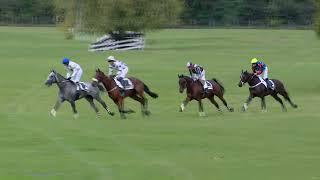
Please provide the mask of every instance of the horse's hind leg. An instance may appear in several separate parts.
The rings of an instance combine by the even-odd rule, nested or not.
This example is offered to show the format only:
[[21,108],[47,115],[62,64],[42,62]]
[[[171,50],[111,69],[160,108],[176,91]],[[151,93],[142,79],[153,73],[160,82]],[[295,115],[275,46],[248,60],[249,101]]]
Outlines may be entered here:
[[216,108],[217,108],[220,113],[221,111],[221,110],[217,102],[215,100],[213,95],[212,97],[208,98],[212,104],[214,104]]
[[272,97],[280,103],[282,108],[282,111],[285,111],[283,112],[287,111],[287,110],[283,102],[280,97],[276,94],[272,94]]
[[222,95],[217,97],[222,101],[225,106],[229,111],[229,112],[233,112],[235,110],[231,107],[229,107],[226,101]]
[[93,98],[92,96],[88,96],[84,98],[89,102],[91,107],[93,108],[97,115],[97,117],[100,117],[100,114],[98,109],[94,103]]
[[140,102],[141,106],[141,111],[143,115],[149,115],[150,113],[148,110],[148,100],[146,98],[140,97],[136,95],[133,95],[129,97],[131,97],[131,98],[139,102]]
[[113,112],[109,110],[108,106],[106,104],[101,98],[100,96],[97,96],[95,99],[99,102],[108,113],[108,114],[112,116],[115,114]]
[[70,102],[74,115],[75,120],[77,117],[78,119],[78,113],[76,109],[75,101],[70,101]]
[[287,92],[285,91],[281,92],[278,92],[286,99],[284,100],[288,101],[293,108],[297,108],[298,106],[292,102]]

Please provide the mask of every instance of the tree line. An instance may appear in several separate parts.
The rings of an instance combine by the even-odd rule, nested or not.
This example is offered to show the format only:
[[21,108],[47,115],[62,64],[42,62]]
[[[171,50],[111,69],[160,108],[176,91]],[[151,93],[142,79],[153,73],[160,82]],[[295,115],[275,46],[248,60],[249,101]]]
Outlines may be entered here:
[[0,24],[50,24],[61,23],[68,27],[75,27],[87,31],[95,31],[102,32],[116,30],[143,30],[175,25],[190,26],[258,26],[266,27],[299,26],[315,26],[320,32],[319,14],[316,10],[320,8],[320,0],[0,0]]

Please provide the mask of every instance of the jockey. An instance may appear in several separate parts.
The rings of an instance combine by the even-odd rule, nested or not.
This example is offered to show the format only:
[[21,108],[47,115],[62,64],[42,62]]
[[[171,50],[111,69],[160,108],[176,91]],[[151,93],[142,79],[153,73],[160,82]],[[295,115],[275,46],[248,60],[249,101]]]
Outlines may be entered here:
[[110,56],[106,59],[109,64],[109,72],[108,74],[109,76],[112,75],[113,71],[116,70],[117,72],[115,78],[122,84],[123,88],[124,89],[120,88],[120,91],[123,96],[124,95],[125,87],[127,86],[125,81],[124,80],[128,72],[128,66],[124,63],[120,61],[116,60],[114,56]]
[[268,68],[266,64],[261,61],[260,62],[257,58],[253,58],[251,61],[252,66],[252,70],[254,74],[261,78],[266,82],[268,90],[269,89],[271,89],[271,85],[272,86],[269,81],[268,76]]
[[66,68],[67,69],[67,73],[66,78],[69,80],[73,81],[74,83],[78,83],[80,80],[83,73],[82,69],[79,64],[75,63],[76,62],[71,61],[67,58],[63,58],[62,63]]
[[205,94],[208,93],[208,86],[206,82],[205,75],[205,71],[202,66],[195,64],[190,63],[192,62],[188,62],[187,65],[187,67],[189,71],[190,75],[193,79],[194,80],[198,80],[202,83],[204,90]]

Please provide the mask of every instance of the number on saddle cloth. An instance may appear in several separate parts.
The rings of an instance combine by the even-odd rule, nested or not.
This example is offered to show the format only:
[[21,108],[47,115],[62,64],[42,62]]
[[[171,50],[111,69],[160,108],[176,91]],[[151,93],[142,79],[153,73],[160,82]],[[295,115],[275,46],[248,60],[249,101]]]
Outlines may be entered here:
[[78,82],[77,84],[76,82],[77,88],[77,90],[88,91],[88,89],[87,85],[83,82]]
[[131,79],[125,78],[114,78],[115,82],[116,82],[117,86],[123,89],[132,89],[134,88],[133,83],[129,80]]

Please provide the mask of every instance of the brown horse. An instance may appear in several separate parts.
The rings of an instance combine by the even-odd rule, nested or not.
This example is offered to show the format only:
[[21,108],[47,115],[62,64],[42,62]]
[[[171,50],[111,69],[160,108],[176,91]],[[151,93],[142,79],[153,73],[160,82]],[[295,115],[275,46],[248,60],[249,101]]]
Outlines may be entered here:
[[199,115],[201,116],[205,116],[203,109],[202,99],[206,99],[205,98],[209,99],[211,103],[215,105],[216,109],[217,108],[220,112],[221,110],[218,104],[215,100],[214,97],[215,95],[220,99],[230,112],[233,112],[234,110],[233,108],[228,106],[226,101],[223,96],[225,90],[223,86],[215,79],[210,80],[209,82],[213,85],[213,89],[209,89],[208,93],[204,93],[203,85],[199,81],[195,81],[191,78],[189,76],[179,75],[178,74],[179,82],[179,93],[183,93],[184,89],[187,89],[186,94],[187,92],[187,96],[186,98],[183,102],[180,107],[180,112],[184,111],[185,107],[188,103],[189,102],[193,100],[197,100],[198,101],[199,109]]
[[293,108],[297,108],[298,106],[292,102],[285,88],[283,83],[279,80],[273,79],[272,80],[274,83],[274,90],[266,88],[259,78],[259,77],[252,73],[250,73],[246,71],[242,71],[240,77],[240,81],[238,85],[240,87],[241,87],[246,83],[250,84],[249,85],[249,92],[250,92],[249,96],[243,106],[243,111],[246,111],[250,102],[251,102],[253,98],[258,97],[262,98],[261,99],[261,107],[263,111],[267,111],[266,110],[265,96],[271,95],[274,99],[280,103],[283,111],[286,111],[286,107],[281,99],[278,95],[278,94],[282,95],[285,99],[287,101],[288,101]]
[[129,78],[132,82],[134,86],[134,89],[125,90],[124,95],[124,96],[121,95],[119,87],[116,84],[113,77],[111,75],[110,77],[106,76],[99,68],[96,72],[95,78],[98,82],[102,82],[107,91],[109,96],[114,102],[118,107],[119,112],[122,119],[126,118],[124,113],[128,113],[129,112],[124,110],[124,98],[129,97],[141,103],[141,110],[143,115],[150,115],[150,111],[148,109],[148,101],[145,97],[144,92],[145,92],[149,95],[154,98],[156,98],[159,96],[155,93],[150,91],[147,85],[146,85],[141,81],[138,79],[131,77]]

